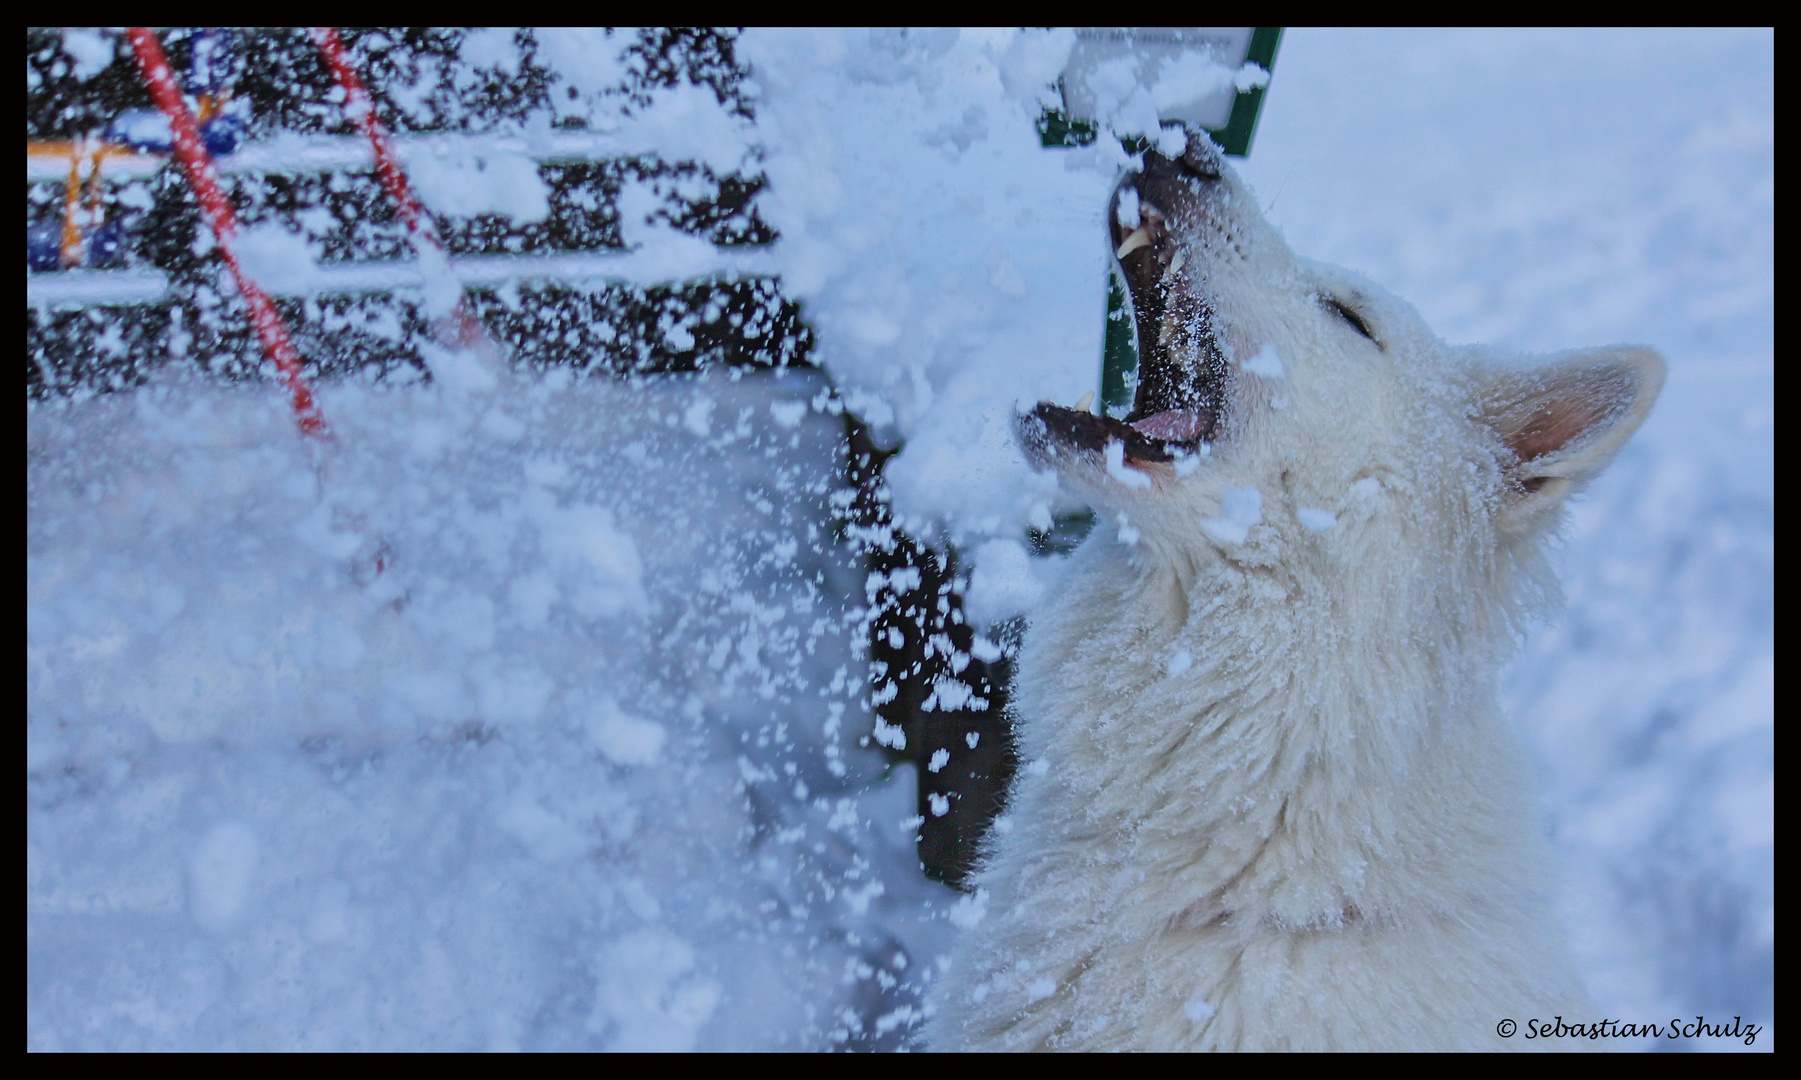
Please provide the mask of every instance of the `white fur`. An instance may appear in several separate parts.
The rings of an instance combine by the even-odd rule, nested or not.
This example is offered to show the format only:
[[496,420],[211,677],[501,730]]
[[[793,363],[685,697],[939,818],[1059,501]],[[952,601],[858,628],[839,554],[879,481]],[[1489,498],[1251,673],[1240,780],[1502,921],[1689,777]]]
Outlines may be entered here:
[[[966,933],[936,993],[927,1042],[936,1049],[1569,1049],[1523,1036],[1529,1018],[1594,1019],[1547,904],[1550,857],[1530,804],[1520,753],[1495,703],[1495,682],[1519,617],[1555,592],[1540,555],[1566,493],[1596,472],[1645,416],[1663,380],[1659,357],[1629,346],[1513,363],[1439,341],[1411,308],[1350,274],[1295,259],[1231,172],[1203,192],[1184,232],[1182,269],[1218,315],[1228,357],[1280,356],[1282,379],[1235,371],[1225,430],[1197,469],[1125,462],[1148,483],[1121,483],[1101,455],[1067,449],[1056,456],[1063,482],[1092,501],[1102,523],[1073,559],[1059,594],[1033,618],[1015,683],[1021,771],[978,878],[987,915]],[[1334,295],[1360,312],[1380,344],[1368,341],[1320,300]],[[1495,1034],[1503,1018],[1521,1027],[1510,1040]]]

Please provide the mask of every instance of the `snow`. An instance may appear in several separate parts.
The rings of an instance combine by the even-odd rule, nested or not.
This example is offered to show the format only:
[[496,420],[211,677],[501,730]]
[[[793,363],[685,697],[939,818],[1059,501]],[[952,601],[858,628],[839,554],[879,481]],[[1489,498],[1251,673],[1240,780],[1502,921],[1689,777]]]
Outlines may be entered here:
[[1299,506],[1296,511],[1297,519],[1304,527],[1314,531],[1329,531],[1337,526],[1337,516],[1330,511],[1313,507]]
[[1009,539],[995,539],[980,546],[969,553],[974,566],[965,599],[965,614],[979,625],[991,625],[1031,608],[1044,593],[1049,584],[1047,574],[1054,573],[1053,564],[1032,558],[1020,542]]
[[1124,444],[1113,440],[1104,447],[1103,456],[1107,475],[1128,488],[1141,489],[1149,489],[1152,484],[1150,477],[1140,470],[1126,465],[1124,461]]
[[[819,375],[604,382],[491,374],[458,354],[431,352],[433,387],[325,386],[334,444],[314,455],[269,390],[168,381],[132,394],[28,408],[27,1039],[30,1048],[735,1049],[899,1045],[952,929],[978,926],[986,903],[923,882],[913,861],[914,776],[858,739],[900,749],[905,736],[868,714],[853,609],[867,586],[824,511],[841,421],[816,409]],[[1411,302],[1448,338],[1536,352],[1619,341],[1651,343],[1671,362],[1663,401],[1617,462],[1575,506],[1559,558],[1570,606],[1532,634],[1502,683],[1506,707],[1538,761],[1545,822],[1565,860],[1558,904],[1596,1004],[1607,1017],[1773,1016],[1773,35],[1767,31],[1288,31],[1245,177],[1299,253],[1358,269]],[[754,123],[685,82],[628,106],[624,34],[541,31],[541,53],[578,94],[552,97],[595,147],[767,173],[758,208],[783,239],[759,259],[804,306],[825,372],[886,448],[897,516],[917,536],[956,543],[972,568],[967,612],[984,626],[1027,611],[1056,582],[1057,561],[1026,556],[1023,531],[1077,508],[1017,453],[1011,415],[1036,400],[1073,401],[1097,386],[1106,276],[1105,197],[1126,157],[1114,143],[1046,151],[1032,125],[1074,40],[1069,32],[748,31],[737,49],[755,68]],[[548,126],[449,148],[399,139],[426,202],[530,218],[542,197],[517,166],[532,147],[578,137]],[[737,260],[667,226],[649,190],[622,200],[635,280],[717,273]],[[301,236],[245,236],[239,250],[264,273],[305,276],[313,256]],[[1261,518],[1260,494],[1246,488],[1203,527],[1233,543]],[[469,64],[517,65],[508,32],[466,38]],[[235,155],[314,153],[299,138]],[[1329,512],[1302,510],[1304,526],[1332,529]]]
[[1117,158],[1097,150],[1047,155],[1033,128],[1040,106],[1074,39],[1070,32],[752,31],[739,40],[739,54],[754,65],[758,122],[770,186],[758,205],[783,237],[774,255],[788,293],[803,300],[821,341],[818,353],[853,407],[885,445],[909,444],[886,472],[904,523],[924,533],[941,526],[962,544],[1019,535],[1027,524],[1065,507],[1049,479],[1029,469],[1012,440],[1012,405],[1046,398],[1073,402],[1098,379],[1106,247],[1099,221]]
[[1221,500],[1221,517],[1200,520],[1200,527],[1206,534],[1223,543],[1234,545],[1244,544],[1250,528],[1261,521],[1262,495],[1254,485],[1226,489]]
[[[28,416],[28,1041],[36,1047],[703,1049],[832,1046],[845,1009],[865,1027],[916,999],[871,955],[934,954],[929,904],[945,891],[920,879],[901,821],[915,805],[912,778],[856,744],[866,722],[847,595],[860,580],[847,548],[813,541],[767,559],[787,538],[829,535],[822,494],[837,482],[836,418],[807,409],[821,380],[803,373],[758,379],[700,378],[638,385],[507,378],[489,392],[327,386],[320,396],[337,436],[315,463],[279,400],[264,391],[172,382],[141,393],[39,407]],[[695,436],[674,421],[703,399],[728,416],[799,402],[796,422]]]
[[102,31],[89,28],[68,28],[63,35],[63,50],[73,61],[71,72],[75,78],[85,80],[98,74],[113,62],[115,55],[115,45]]
[[[558,75],[572,95],[556,94],[552,96],[561,114],[604,125],[617,108],[617,96],[627,71],[628,59],[624,50],[632,43],[632,36],[602,27],[556,27],[542,29],[539,34],[539,47],[547,66]],[[492,54],[499,51],[499,42],[487,38],[475,46]]]
[[429,148],[422,147],[405,156],[405,167],[416,194],[429,210],[441,214],[464,216],[491,214],[506,216],[520,222],[542,221],[550,213],[549,190],[539,175],[535,160],[523,152],[504,150],[482,153],[453,150],[448,144],[439,143]]
[[489,27],[475,30],[465,37],[460,49],[460,56],[464,63],[476,68],[494,68],[510,74],[518,70],[521,60],[515,37],[515,29],[508,27]]
[[277,220],[241,229],[232,245],[232,249],[246,273],[264,289],[279,294],[304,293],[316,287],[321,278],[313,245],[306,236],[288,230]]
[[1241,366],[1244,371],[1269,379],[1281,379],[1285,377],[1285,369],[1278,353],[1273,345],[1265,344],[1250,358],[1244,361]]

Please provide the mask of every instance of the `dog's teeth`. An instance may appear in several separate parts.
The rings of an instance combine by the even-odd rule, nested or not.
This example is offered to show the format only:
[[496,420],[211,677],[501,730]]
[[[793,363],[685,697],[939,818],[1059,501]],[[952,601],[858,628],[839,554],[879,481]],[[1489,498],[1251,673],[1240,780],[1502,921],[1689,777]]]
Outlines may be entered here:
[[1126,237],[1116,251],[1116,258],[1122,259],[1128,254],[1140,248],[1152,245],[1153,241],[1147,228],[1140,227]]
[[1165,276],[1176,274],[1180,271],[1185,263],[1185,257],[1182,251],[1178,249],[1171,264],[1165,273]]
[[1090,412],[1096,396],[1095,392],[1091,390],[1085,393],[1074,406],[1074,410],[1080,412]]

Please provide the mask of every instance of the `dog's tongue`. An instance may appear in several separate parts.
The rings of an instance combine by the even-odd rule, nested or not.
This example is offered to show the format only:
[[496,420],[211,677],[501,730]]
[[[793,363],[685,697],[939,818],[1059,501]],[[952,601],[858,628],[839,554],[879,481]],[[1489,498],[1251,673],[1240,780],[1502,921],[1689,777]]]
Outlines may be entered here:
[[1202,438],[1208,433],[1205,420],[1198,410],[1168,410],[1130,422],[1130,426],[1149,437],[1170,442],[1192,442]]

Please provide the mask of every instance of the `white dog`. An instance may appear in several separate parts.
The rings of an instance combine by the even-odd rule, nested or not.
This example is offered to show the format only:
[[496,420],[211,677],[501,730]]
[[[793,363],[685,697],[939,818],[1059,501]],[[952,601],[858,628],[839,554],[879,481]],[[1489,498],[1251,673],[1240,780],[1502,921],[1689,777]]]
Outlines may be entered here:
[[1296,259],[1203,134],[1176,160],[1151,153],[1115,194],[1108,219],[1132,298],[1141,359],[1133,408],[1119,419],[1043,403],[1020,421],[1026,450],[1091,502],[1103,523],[1073,559],[1062,593],[1034,618],[1019,665],[1016,705],[1023,767],[977,880],[985,910],[938,988],[927,1041],[937,1049],[1570,1049],[1527,1034],[1529,1019],[1594,1020],[1547,903],[1550,856],[1530,806],[1521,755],[1496,706],[1495,682],[1518,616],[1555,591],[1540,552],[1567,495],[1597,473],[1646,416],[1664,379],[1663,361],[1647,348],[1615,347],[1514,362],[1441,342],[1409,307],[1350,274]]

